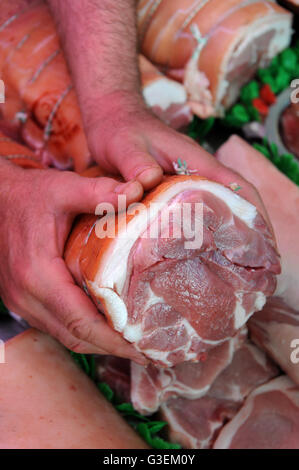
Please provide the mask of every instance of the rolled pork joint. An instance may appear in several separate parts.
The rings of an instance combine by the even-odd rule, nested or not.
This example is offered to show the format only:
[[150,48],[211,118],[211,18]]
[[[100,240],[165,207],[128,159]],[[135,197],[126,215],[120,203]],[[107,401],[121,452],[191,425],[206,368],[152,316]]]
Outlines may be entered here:
[[31,329],[5,343],[5,363],[1,364],[0,385],[0,448],[10,448],[33,449],[50,448],[83,449],[87,448],[102,449],[130,449],[147,448],[146,444],[135,433],[101,394],[89,378],[80,370],[67,351],[53,339],[46,335],[35,330]]
[[213,448],[218,449],[299,449],[299,389],[287,376],[280,376],[253,391],[249,396],[240,410],[236,415],[221,431],[215,443]]
[[245,178],[256,186],[264,202],[272,223],[277,239],[278,249],[281,255],[282,272],[278,277],[277,287],[274,298],[269,299],[263,311],[255,314],[249,324],[253,339],[259,346],[264,348],[268,353],[293,380],[299,385],[299,379],[298,364],[291,359],[295,346],[293,341],[299,338],[299,294],[298,287],[299,271],[298,222],[299,200],[299,188],[261,154],[237,136],[233,136],[217,152],[218,161],[239,172]]
[[0,151],[1,157],[5,158],[6,160],[10,161],[23,168],[34,169],[41,169],[45,168],[35,153],[28,148],[14,141],[8,137],[4,133],[0,131]]
[[240,330],[255,311],[261,310],[268,296],[272,295],[276,287],[276,276],[280,271],[280,265],[272,233],[255,207],[229,188],[197,176],[172,176],[148,194],[140,204],[132,206],[116,220],[113,212],[101,218],[83,218],[74,229],[66,246],[65,260],[76,281],[86,290],[104,314],[112,327],[157,365],[169,367],[183,362],[203,360],[208,350],[229,340]]
[[139,63],[141,74],[142,90],[145,101],[149,108],[163,121],[167,124],[176,129],[179,129],[187,126],[191,121],[193,117],[193,114],[189,105],[187,102],[187,94],[183,85],[174,80],[170,79],[164,75],[141,54],[139,57]]
[[184,448],[201,449],[211,448],[217,436],[227,421],[233,418],[242,405],[246,397],[257,387],[267,382],[279,374],[278,368],[268,359],[264,353],[247,340],[236,350],[231,361],[210,385],[208,392],[202,397],[197,399],[173,398],[161,405],[161,417],[168,422],[168,438],[173,442],[180,443]]
[[223,110],[231,106],[238,97],[240,89],[255,73],[258,68],[266,66],[270,60],[290,43],[292,32],[292,15],[272,1],[238,0],[139,0],[138,9],[139,30],[140,42],[143,54],[155,64],[163,67],[166,73],[184,82],[193,112],[203,118],[213,115],[222,115]]

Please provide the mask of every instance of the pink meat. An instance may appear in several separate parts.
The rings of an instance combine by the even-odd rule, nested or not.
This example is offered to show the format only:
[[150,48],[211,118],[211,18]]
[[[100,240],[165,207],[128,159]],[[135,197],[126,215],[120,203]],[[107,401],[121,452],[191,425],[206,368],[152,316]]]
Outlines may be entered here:
[[232,361],[235,350],[241,346],[247,334],[247,330],[243,329],[237,336],[210,350],[207,354],[206,359],[198,363],[190,362],[179,364],[171,368],[160,368],[150,365],[146,368],[131,361],[131,398],[134,408],[143,414],[151,414],[158,410],[161,404],[167,400],[174,397],[183,397],[191,399],[199,398],[207,394],[210,387],[217,377]]
[[221,431],[213,447],[219,449],[299,449],[299,390],[290,379],[285,376],[281,376],[262,386],[253,391],[235,417]]
[[157,365],[170,366],[186,361],[202,359],[208,350],[232,338],[245,323],[254,311],[261,309],[267,296],[274,292],[276,284],[275,276],[280,270],[278,257],[275,251],[271,234],[260,215],[256,214],[251,227],[233,213],[226,203],[209,191],[185,191],[176,198],[175,203],[203,203],[203,245],[198,249],[184,249],[185,238],[163,238],[163,232],[159,238],[138,238],[131,251],[128,264],[131,268],[131,274],[128,278],[126,287],[122,294],[128,309],[128,330],[141,330],[140,338],[136,343],[137,348],[153,359]]
[[298,311],[299,299],[298,279],[299,275],[299,258],[298,239],[299,221],[298,217],[299,205],[299,188],[276,168],[262,155],[238,137],[232,136],[220,149],[217,154],[219,160],[224,164],[234,169],[256,186],[262,197],[271,220],[277,238],[278,248],[281,254],[282,272],[278,279],[278,283],[274,298],[269,299],[263,311],[257,314],[249,324],[253,340],[269,354],[292,379],[295,383],[299,384],[299,371],[298,364],[290,359],[296,345],[292,347],[292,341],[299,339],[299,315]]
[[262,311],[255,314],[249,322],[249,326],[252,340],[259,346],[267,351],[267,352],[289,376],[299,386],[299,358],[297,358],[299,345],[299,312],[291,308],[281,299],[277,297],[270,298]]
[[237,350],[231,363],[218,377],[211,387],[207,395],[199,399],[191,400],[180,398],[173,399],[162,405],[161,409],[163,418],[169,422],[169,437],[171,441],[180,443],[184,447],[197,449],[210,448],[219,432],[226,422],[233,418],[242,404],[246,396],[255,388],[278,375],[278,369],[266,357],[264,353],[248,342],[242,347]]
[[126,402],[130,402],[130,361],[127,359],[111,356],[97,356],[96,361],[97,366],[96,368],[97,378],[101,381],[107,383],[110,387],[115,393],[117,397]]
[[299,135],[298,131],[299,125],[299,103],[293,103],[283,113],[281,121],[283,138],[288,149],[299,158]]

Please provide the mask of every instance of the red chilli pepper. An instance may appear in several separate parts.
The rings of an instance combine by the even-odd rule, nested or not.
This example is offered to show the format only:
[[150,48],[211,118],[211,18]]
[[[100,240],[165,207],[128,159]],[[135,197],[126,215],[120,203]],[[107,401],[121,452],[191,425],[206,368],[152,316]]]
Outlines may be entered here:
[[257,109],[260,114],[264,116],[268,115],[269,111],[269,107],[261,98],[257,98],[252,101],[253,106]]
[[275,103],[277,99],[269,84],[266,84],[261,88],[260,93],[260,97],[266,104],[271,105]]

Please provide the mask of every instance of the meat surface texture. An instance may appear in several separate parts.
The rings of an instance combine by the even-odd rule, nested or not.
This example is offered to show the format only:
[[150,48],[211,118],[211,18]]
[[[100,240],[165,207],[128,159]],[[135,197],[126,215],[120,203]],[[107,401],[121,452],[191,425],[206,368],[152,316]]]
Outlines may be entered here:
[[[203,360],[208,350],[229,340],[240,330],[255,311],[262,309],[267,296],[272,295],[276,287],[276,275],[281,270],[272,235],[265,223],[254,207],[230,189],[197,176],[175,176],[168,178],[145,198],[142,205],[134,215],[127,214],[126,223],[119,222],[115,237],[99,238],[97,234],[100,227],[109,225],[109,215],[99,225],[91,221],[89,227],[84,220],[73,230],[66,248],[65,259],[78,283],[81,283],[104,312],[112,326],[156,364],[169,367],[183,362]],[[190,250],[188,243],[191,239],[185,235],[183,226],[194,217],[200,222],[201,228],[194,232],[202,235],[200,244]],[[189,215],[182,215],[183,204],[187,204],[190,210]],[[199,206],[203,210],[197,218],[196,210]],[[176,229],[180,229],[180,236],[174,237]],[[154,238],[151,230],[158,227]]]
[[236,415],[221,431],[214,445],[214,449],[299,449],[299,389],[290,379],[285,376],[281,376],[258,388],[251,393],[240,410]]
[[240,88],[254,75],[257,69],[266,65],[270,59],[289,44],[292,32],[292,15],[272,1],[239,0],[139,0],[138,6],[139,34],[142,51],[154,64],[158,64],[171,76],[181,80],[185,85],[193,111],[201,117],[222,113],[224,108],[229,107],[238,97]]
[[182,363],[170,368],[159,368],[152,365],[145,367],[139,365],[131,361],[131,400],[135,409],[144,414],[151,414],[159,409],[160,405],[172,397],[183,397],[191,399],[199,398],[207,394],[212,384],[222,371],[231,363],[236,349],[240,347],[244,341],[247,331],[245,327],[240,333],[230,340],[212,349],[207,353],[207,357],[203,361],[196,363]]
[[267,301],[267,304],[261,312],[257,312],[252,318],[249,323],[251,338],[259,347],[264,348],[267,352],[279,365],[298,386],[299,384],[299,312],[294,310],[278,297],[273,297]]
[[278,279],[277,289],[274,298],[269,299],[263,311],[254,316],[249,324],[253,340],[261,347],[265,348],[268,353],[295,382],[299,385],[298,364],[290,358],[296,346],[293,342],[299,338],[299,314],[298,310],[299,300],[298,280],[299,276],[299,256],[298,237],[299,223],[298,219],[299,205],[299,189],[296,185],[280,172],[262,155],[241,139],[235,136],[230,138],[228,142],[221,147],[217,154],[218,159],[223,163],[239,172],[249,181],[256,186],[262,197],[274,228],[281,257],[282,271]]
[[169,437],[171,441],[180,443],[185,448],[201,449],[210,448],[220,430],[226,422],[233,418],[241,406],[246,396],[255,388],[278,375],[278,370],[272,362],[268,360],[265,354],[247,340],[235,353],[231,362],[213,382],[207,394],[201,398],[192,400],[181,398],[172,399],[161,405],[161,416],[168,421]]
[[297,103],[292,103],[284,112],[281,119],[282,131],[282,136],[286,146],[290,152],[294,154],[299,158],[299,137],[298,133],[299,123],[299,102]]

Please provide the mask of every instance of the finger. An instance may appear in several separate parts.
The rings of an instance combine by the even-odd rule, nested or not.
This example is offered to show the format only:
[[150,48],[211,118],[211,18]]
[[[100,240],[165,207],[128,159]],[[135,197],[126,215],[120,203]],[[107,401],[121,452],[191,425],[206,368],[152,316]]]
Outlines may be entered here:
[[146,147],[145,140],[140,136],[135,136],[131,138],[118,135],[109,146],[107,152],[108,153],[107,158],[112,166],[114,171],[121,174],[126,181],[134,179],[140,182],[145,190],[148,190],[154,187],[162,181],[163,175],[163,170],[154,158],[150,154]]
[[71,335],[108,353],[116,356],[128,358],[143,365],[148,364],[143,355],[140,353],[118,333],[109,326],[105,318],[97,309],[93,303],[86,295],[83,290],[74,284],[73,280],[62,259],[58,258],[55,263],[47,268],[47,278],[46,289],[40,292],[39,296],[42,300],[44,307],[60,321]]
[[126,195],[126,202],[128,205],[141,199],[143,194],[143,186],[137,181],[131,181],[127,183],[121,183],[111,178],[86,178],[70,172],[64,172],[61,176],[56,175],[53,181],[53,187],[49,189],[54,200],[54,207],[60,207],[63,211],[77,213],[94,213],[98,204],[103,203],[107,203],[112,204],[116,209],[118,202],[118,195]]
[[163,142],[163,151],[159,150],[159,157],[161,164],[168,172],[173,173],[173,164],[179,158],[185,160],[189,169],[197,170],[198,174],[228,187],[233,183],[237,183],[241,188],[238,192],[239,195],[255,205],[260,213],[271,226],[267,212],[263,203],[258,193],[253,186],[238,173],[218,162],[216,158],[207,152],[196,143],[190,142],[188,138],[182,138],[178,133],[172,133],[172,139],[165,138],[160,141]]
[[105,355],[109,354],[108,352],[84,341],[82,341],[69,333],[62,323],[57,320],[44,306],[40,301],[31,296],[25,295],[22,297],[26,299],[26,307],[21,308],[21,307],[14,305],[11,310],[25,320],[30,326],[50,335],[56,339],[67,348],[75,352],[85,354],[98,354]]

